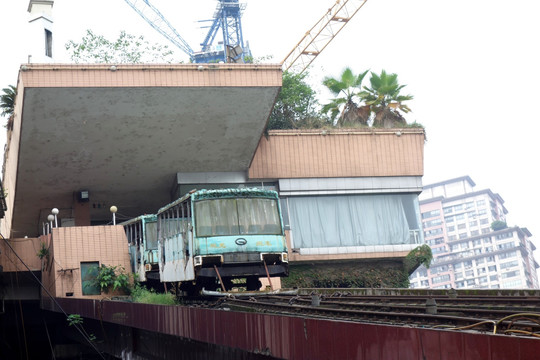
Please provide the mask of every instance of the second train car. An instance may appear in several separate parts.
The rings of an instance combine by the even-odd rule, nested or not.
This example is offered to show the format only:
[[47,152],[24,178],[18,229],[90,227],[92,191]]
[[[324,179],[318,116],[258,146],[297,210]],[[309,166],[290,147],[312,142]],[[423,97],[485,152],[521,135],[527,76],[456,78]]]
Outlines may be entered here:
[[[155,220],[157,233],[157,265],[160,282],[179,282],[182,290],[188,293],[195,293],[202,289],[215,290],[220,287],[229,290],[233,285],[233,279],[245,279],[246,290],[257,290],[260,286],[259,277],[282,277],[288,275],[288,255],[278,195],[275,191],[256,188],[240,188],[235,189],[201,190],[191,192],[177,200],[159,209],[155,219],[146,219],[148,224]],[[144,237],[140,236],[143,246],[140,250],[129,252],[134,255],[148,254],[144,259],[145,265],[136,259],[131,262],[137,264],[140,272],[144,266],[147,279],[156,277],[150,272],[157,272],[152,250],[145,248],[147,243]],[[151,226],[139,227],[149,230]],[[127,221],[124,226],[130,226]],[[145,276],[139,275],[140,280]]]

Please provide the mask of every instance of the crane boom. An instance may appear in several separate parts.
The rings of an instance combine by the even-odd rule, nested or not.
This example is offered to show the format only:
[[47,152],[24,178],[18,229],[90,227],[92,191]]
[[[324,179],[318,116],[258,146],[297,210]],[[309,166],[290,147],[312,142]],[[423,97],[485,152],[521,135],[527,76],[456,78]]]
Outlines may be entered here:
[[155,29],[178,47],[193,59],[194,52],[188,44],[180,35],[176,30],[156,8],[147,0],[125,0],[133,9]]
[[304,36],[300,41],[285,58],[281,63],[284,71],[293,69],[300,74],[312,63],[319,53],[323,51],[330,42],[362,7],[367,0],[338,0]]

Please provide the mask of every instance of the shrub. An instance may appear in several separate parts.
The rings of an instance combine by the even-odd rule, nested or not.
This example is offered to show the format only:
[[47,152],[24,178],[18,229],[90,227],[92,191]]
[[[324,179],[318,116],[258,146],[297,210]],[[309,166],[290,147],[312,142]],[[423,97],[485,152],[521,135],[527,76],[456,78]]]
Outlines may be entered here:
[[508,227],[506,222],[497,220],[491,223],[491,227],[493,231],[497,231],[500,230],[505,229]]
[[107,293],[112,290],[112,291],[119,290],[130,292],[131,283],[129,275],[125,273],[125,269],[120,266],[109,266],[102,264],[99,268],[95,280],[95,284],[100,287],[103,292]]
[[156,293],[153,289],[149,290],[143,287],[138,284],[136,284],[131,293],[132,298],[133,302],[138,303],[154,304],[165,305],[174,305],[177,303],[176,299],[174,295],[170,293]]

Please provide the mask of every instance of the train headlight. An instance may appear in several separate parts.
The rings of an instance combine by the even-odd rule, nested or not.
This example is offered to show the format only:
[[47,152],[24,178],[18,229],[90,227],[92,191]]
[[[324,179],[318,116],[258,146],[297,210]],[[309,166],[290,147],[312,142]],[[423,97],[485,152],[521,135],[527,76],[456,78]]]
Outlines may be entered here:
[[288,253],[282,253],[281,258],[282,262],[288,262]]
[[195,256],[194,259],[194,266],[202,266],[202,262],[203,262],[202,256]]

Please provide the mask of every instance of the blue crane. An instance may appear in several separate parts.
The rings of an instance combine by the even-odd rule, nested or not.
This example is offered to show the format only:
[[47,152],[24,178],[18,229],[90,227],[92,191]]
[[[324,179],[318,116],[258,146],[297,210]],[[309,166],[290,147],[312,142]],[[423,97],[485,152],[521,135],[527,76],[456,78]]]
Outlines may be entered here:
[[[225,62],[244,62],[251,57],[249,47],[244,45],[241,23],[241,18],[242,12],[245,8],[245,4],[240,4],[238,0],[218,0],[218,4],[213,17],[212,23],[204,40],[201,44],[201,51],[197,52],[193,50],[177,31],[158,9],[147,0],[125,0],[133,9],[155,29],[189,56],[191,61],[196,63]],[[223,36],[223,42],[214,44],[220,28]]]

